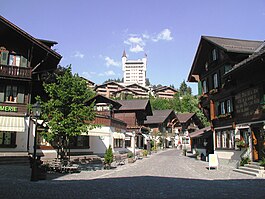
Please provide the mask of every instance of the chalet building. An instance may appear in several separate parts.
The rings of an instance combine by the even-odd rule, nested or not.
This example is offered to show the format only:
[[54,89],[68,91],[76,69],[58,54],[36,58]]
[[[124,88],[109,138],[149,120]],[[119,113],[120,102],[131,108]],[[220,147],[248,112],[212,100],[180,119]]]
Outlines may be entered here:
[[152,111],[150,103],[150,101],[146,99],[147,100],[115,100],[122,105],[118,110],[114,110],[114,118],[119,119],[127,123],[126,138],[125,145],[128,149],[133,150],[134,150],[134,144],[133,144],[135,141],[136,148],[141,149],[146,148],[149,133],[149,129],[148,128],[144,126],[144,122],[147,118],[147,116],[152,116]]
[[126,85],[122,83],[112,82],[108,82],[106,83],[101,85],[97,85],[94,90],[99,94],[104,96],[107,97],[124,99],[131,99],[148,98],[149,96],[149,89],[135,83],[134,84]]
[[96,85],[94,82],[83,77],[81,77],[82,79],[86,81],[87,85],[87,87],[91,89],[91,90],[95,90],[94,89]]
[[42,93],[42,81],[45,76],[56,69],[61,57],[62,56],[50,48],[57,43],[52,41],[40,40],[35,38],[18,27],[0,15],[0,154],[7,153],[24,153],[27,155],[29,151],[33,151],[33,133],[35,134],[32,129],[35,129],[35,124],[32,119],[28,110],[28,105],[34,103],[35,96]]
[[195,113],[179,113],[176,115],[180,124],[179,126],[176,126],[176,132],[175,145],[179,147],[179,146],[186,147],[186,149],[190,149],[190,134],[204,127],[203,123],[201,121]]
[[101,85],[97,85],[94,90],[95,90],[97,94],[102,95],[108,98],[113,97],[113,93],[124,89],[126,87],[116,82],[112,81],[113,82],[108,82]]
[[155,97],[160,98],[168,99],[172,99],[177,92],[178,91],[173,88],[168,86],[161,86],[163,87],[159,87],[155,89],[154,88],[152,92]]
[[118,152],[122,153],[127,151],[125,147],[125,136],[127,124],[123,121],[114,117],[114,112],[118,110],[122,106],[120,103],[105,97],[101,95],[97,95],[86,103],[88,104],[95,103],[94,107],[96,112],[96,117],[93,123],[101,126],[82,134],[80,137],[87,138],[89,145],[85,146],[87,151],[98,155],[103,156],[109,146],[111,146],[114,152]]
[[236,150],[240,139],[248,149],[247,153],[254,161],[264,157],[263,151],[264,135],[264,114],[262,107],[264,92],[264,79],[263,74],[264,68],[264,64],[263,60],[264,56],[264,41],[258,41],[244,40],[216,37],[202,36],[196,53],[188,79],[189,82],[198,82],[199,88],[199,104],[207,118],[211,123],[213,131],[215,153],[218,154],[219,158],[229,160],[233,159],[238,160],[243,152]]
[[164,147],[168,148],[169,146],[174,147],[175,145],[175,126],[179,126],[179,122],[174,110],[154,110],[152,116],[147,116],[147,120],[145,122],[144,120],[144,125],[150,129],[150,135],[152,139],[153,140],[154,140],[156,145],[159,145],[164,148]]

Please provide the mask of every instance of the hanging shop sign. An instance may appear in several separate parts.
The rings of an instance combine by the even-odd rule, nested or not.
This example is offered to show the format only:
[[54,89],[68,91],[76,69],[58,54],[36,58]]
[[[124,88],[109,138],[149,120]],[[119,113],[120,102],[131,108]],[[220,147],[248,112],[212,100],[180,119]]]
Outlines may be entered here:
[[0,106],[0,111],[9,112],[18,112],[18,108],[13,106]]

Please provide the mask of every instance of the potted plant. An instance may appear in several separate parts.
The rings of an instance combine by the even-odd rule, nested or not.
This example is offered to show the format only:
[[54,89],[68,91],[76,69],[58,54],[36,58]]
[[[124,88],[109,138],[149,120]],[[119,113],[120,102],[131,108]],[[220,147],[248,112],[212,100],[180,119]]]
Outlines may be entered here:
[[183,151],[183,155],[186,156],[187,154],[187,149],[184,148]]
[[195,156],[198,161],[200,154],[198,150],[196,148],[195,152]]
[[134,154],[131,152],[129,152],[127,153],[128,163],[134,163],[135,159],[134,161]]
[[244,165],[249,163],[250,162],[251,162],[250,158],[247,156],[245,157],[241,157],[240,166],[244,166]]
[[261,166],[265,167],[265,158],[263,156],[262,160],[259,161],[260,166]]
[[148,153],[148,151],[146,150],[142,150],[143,157],[147,157]]
[[104,161],[106,169],[110,169],[111,168],[111,164],[113,161],[113,155],[112,148],[109,144],[109,147],[106,151],[104,157]]
[[240,149],[245,147],[245,143],[244,140],[237,140],[236,143],[237,147],[241,150],[240,151],[242,150]]

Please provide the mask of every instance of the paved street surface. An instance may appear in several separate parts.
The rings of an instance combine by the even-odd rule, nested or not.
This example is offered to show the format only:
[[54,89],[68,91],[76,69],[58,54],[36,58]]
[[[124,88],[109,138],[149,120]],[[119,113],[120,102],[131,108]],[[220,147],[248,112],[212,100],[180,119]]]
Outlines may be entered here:
[[45,198],[63,199],[72,198],[87,198],[92,199],[96,198],[100,199],[109,198],[122,198],[141,199],[150,198],[150,199],[163,198],[238,198],[242,199],[247,198],[265,198],[265,179],[261,179],[254,177],[238,173],[232,171],[232,168],[226,165],[221,165],[218,170],[214,169],[208,170],[208,163],[189,157],[183,156],[180,150],[170,149],[168,150],[159,152],[141,160],[139,160],[132,164],[127,164],[111,170],[89,171],[83,171],[79,173],[63,175],[48,174],[48,179],[43,181],[33,182],[30,181],[30,168],[23,166],[6,166],[0,165],[0,197],[4,199],[9,198],[34,198],[38,199]]

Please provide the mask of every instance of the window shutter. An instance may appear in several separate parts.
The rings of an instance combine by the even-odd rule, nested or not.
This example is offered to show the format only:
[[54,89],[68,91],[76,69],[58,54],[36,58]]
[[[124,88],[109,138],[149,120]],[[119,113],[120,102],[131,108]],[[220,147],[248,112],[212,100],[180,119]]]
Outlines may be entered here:
[[210,119],[213,120],[215,119],[215,106],[213,100],[210,100]]
[[8,61],[8,51],[2,51],[1,54],[1,64],[6,65],[7,65]]
[[0,85],[0,102],[4,102],[4,85]]
[[198,94],[201,95],[202,95],[202,82],[200,82],[202,81],[198,82]]
[[27,59],[25,57],[21,56],[21,67],[27,67]]
[[24,94],[25,92],[24,93],[24,89],[25,91],[24,86],[19,86],[18,89],[17,102],[20,103],[24,103]]

